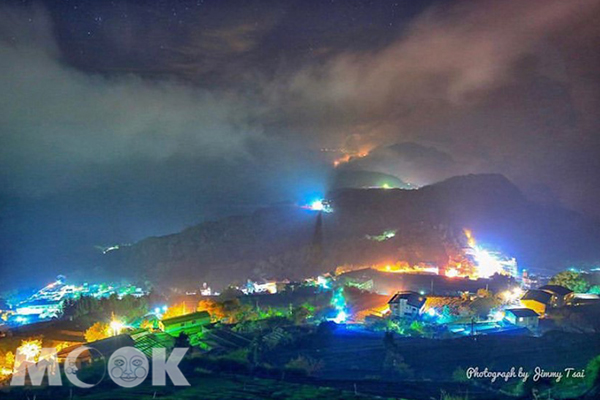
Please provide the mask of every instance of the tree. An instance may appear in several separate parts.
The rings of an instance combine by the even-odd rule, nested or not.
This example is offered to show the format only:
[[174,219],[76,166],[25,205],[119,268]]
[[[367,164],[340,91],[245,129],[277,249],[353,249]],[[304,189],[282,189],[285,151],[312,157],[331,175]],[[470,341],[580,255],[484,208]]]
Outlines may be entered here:
[[589,292],[589,293],[594,294],[600,294],[600,285],[594,285],[590,287]]
[[104,339],[110,336],[110,328],[109,324],[102,322],[95,322],[91,327],[87,329],[84,335],[86,342],[92,342]]
[[311,314],[310,310],[304,306],[298,306],[300,307],[296,307],[292,310],[291,317],[292,321],[297,325],[303,324],[306,320]]
[[211,300],[201,300],[198,304],[197,311],[207,311],[211,316],[212,322],[217,322],[222,320],[227,317],[227,312],[225,308],[224,303]]
[[9,351],[2,358],[0,355],[0,381],[1,379],[2,381],[3,377],[9,376],[12,372],[14,367],[15,361],[15,356],[13,352]]
[[596,356],[587,363],[586,369],[586,373],[585,380],[587,385],[590,389],[600,384],[600,356]]
[[167,319],[189,314],[196,311],[187,307],[186,308],[185,302],[183,302],[169,307],[165,313],[163,315],[163,319]]
[[499,305],[499,300],[493,297],[477,297],[469,306],[476,316],[483,318],[487,317],[491,310]]
[[563,286],[575,292],[580,293],[585,292],[589,289],[589,284],[582,274],[577,272],[571,271],[564,271],[557,274],[548,282],[552,285],[556,285]]

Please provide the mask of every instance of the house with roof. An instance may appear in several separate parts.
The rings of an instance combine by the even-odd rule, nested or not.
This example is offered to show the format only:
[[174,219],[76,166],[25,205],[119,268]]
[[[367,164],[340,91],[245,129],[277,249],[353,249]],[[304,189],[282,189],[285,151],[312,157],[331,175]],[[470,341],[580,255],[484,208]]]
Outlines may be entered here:
[[211,323],[211,315],[206,311],[199,311],[193,313],[171,318],[165,319],[159,322],[159,326],[160,330],[174,336],[179,336],[180,333],[193,334],[202,331],[203,327]]
[[548,293],[552,295],[551,303],[553,307],[558,307],[563,306],[569,303],[574,297],[575,293],[571,290],[563,286],[557,285],[544,285],[538,289]]
[[68,347],[58,352],[58,360],[62,363],[66,360],[70,353],[80,347],[85,346],[85,350],[81,354],[77,356],[76,363],[77,367],[90,364],[96,361],[108,360],[114,352],[124,347],[134,347],[135,342],[129,334],[121,334],[119,335],[113,336],[93,342],[82,344],[77,344]]
[[598,294],[584,293],[575,293],[569,301],[569,305],[576,306],[595,304],[600,304],[600,297]]
[[416,292],[410,291],[401,291],[403,292],[398,292],[387,302],[392,316],[398,318],[406,318],[411,319],[416,317],[421,314],[426,301],[425,297]]
[[534,311],[540,315],[544,315],[548,307],[552,307],[552,294],[542,290],[528,290],[522,297],[520,301],[523,305],[525,307]]
[[531,309],[527,308],[514,308],[505,310],[505,319],[512,324],[517,326],[526,328],[532,330],[537,329],[539,324],[539,314]]

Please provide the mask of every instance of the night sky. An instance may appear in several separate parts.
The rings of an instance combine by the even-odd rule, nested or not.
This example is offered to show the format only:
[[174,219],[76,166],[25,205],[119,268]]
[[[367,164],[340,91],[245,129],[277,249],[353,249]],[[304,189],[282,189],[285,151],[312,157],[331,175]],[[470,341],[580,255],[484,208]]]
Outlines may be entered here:
[[[4,1],[0,7],[0,276],[3,283],[46,279],[79,267],[78,260],[95,245],[129,243],[148,236],[172,233],[206,219],[242,213],[280,201],[302,201],[326,192],[335,157],[372,151],[369,155],[342,167],[387,172],[420,186],[465,173],[500,172],[516,183],[531,199],[600,218],[600,0],[493,1],[143,1]],[[401,152],[387,147],[399,143]]]

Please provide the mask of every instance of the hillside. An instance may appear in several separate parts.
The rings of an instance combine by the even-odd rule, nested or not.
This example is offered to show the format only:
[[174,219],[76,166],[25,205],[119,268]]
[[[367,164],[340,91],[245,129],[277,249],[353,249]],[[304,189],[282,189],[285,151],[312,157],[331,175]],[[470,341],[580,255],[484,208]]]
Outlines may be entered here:
[[[468,175],[454,178],[416,190],[390,189],[345,189],[330,193],[329,198],[334,212],[321,213],[294,206],[275,206],[258,210],[251,214],[202,223],[177,234],[146,239],[132,246],[109,252],[102,257],[102,271],[113,276],[144,278],[160,284],[196,285],[205,281],[216,287],[262,277],[297,279],[332,270],[337,266],[347,264],[360,265],[399,261],[445,263],[450,253],[459,246],[464,227],[471,229],[480,243],[496,247],[517,258],[521,267],[548,273],[570,265],[600,261],[600,248],[595,245],[600,240],[600,224],[568,210],[545,207],[529,202],[513,184],[501,175]],[[371,238],[390,230],[396,231],[395,237],[379,241]]]

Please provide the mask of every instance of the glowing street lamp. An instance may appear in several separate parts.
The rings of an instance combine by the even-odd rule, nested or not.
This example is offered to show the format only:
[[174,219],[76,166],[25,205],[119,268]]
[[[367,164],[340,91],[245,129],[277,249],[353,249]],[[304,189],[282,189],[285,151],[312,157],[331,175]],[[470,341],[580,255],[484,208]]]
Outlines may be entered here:
[[116,320],[112,320],[110,323],[110,328],[113,334],[113,336],[115,336],[119,335],[125,326],[121,321]]

